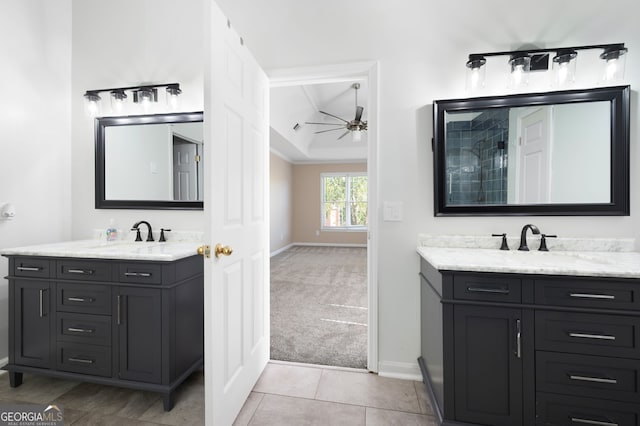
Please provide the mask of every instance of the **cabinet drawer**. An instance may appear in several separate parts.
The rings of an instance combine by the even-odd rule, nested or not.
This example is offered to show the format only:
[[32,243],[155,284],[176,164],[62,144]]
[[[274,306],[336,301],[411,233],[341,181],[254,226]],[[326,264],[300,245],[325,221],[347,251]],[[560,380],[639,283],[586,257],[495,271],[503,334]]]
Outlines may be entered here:
[[553,394],[537,393],[536,398],[536,425],[561,426],[639,426],[640,410],[640,405],[610,401]]
[[83,314],[65,313],[57,313],[56,317],[57,335],[58,342],[68,342],[107,346],[111,346],[111,317],[107,316]]
[[590,281],[575,279],[549,280],[535,280],[535,303],[540,304],[594,308],[613,309],[640,310],[640,286],[619,281]]
[[633,358],[640,358],[640,317],[622,316],[616,316],[601,314],[591,314],[537,311],[535,315],[535,343],[536,349],[583,354]]
[[454,298],[458,299],[487,301],[517,303],[521,303],[521,280],[514,278],[498,277],[471,275],[456,274],[454,277]]
[[639,377],[640,363],[636,360],[620,358],[615,358],[537,351],[536,356],[536,389],[547,392],[633,402],[640,401],[640,396],[638,379]]
[[111,314],[111,287],[106,285],[85,284],[57,283],[57,312],[70,312],[109,315]]
[[99,346],[72,344],[74,343],[58,343],[57,348],[57,361],[56,365],[58,370],[107,377],[111,376],[111,349]]
[[47,259],[28,257],[17,257],[14,261],[14,267],[12,273],[14,276],[21,277],[44,278],[49,278],[51,273],[51,261]]
[[121,282],[147,284],[161,284],[162,280],[162,264],[142,263],[122,263],[119,267],[119,281]]
[[87,281],[111,281],[111,265],[107,262],[103,262],[88,260],[65,259],[57,261],[57,273],[56,275],[58,279],[78,280]]

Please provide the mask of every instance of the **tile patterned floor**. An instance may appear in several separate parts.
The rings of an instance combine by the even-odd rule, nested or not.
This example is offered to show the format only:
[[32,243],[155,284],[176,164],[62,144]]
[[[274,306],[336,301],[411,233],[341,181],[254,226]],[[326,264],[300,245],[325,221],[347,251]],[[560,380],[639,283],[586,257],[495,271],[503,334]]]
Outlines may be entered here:
[[[361,425],[365,426],[394,425],[415,425],[436,426],[436,422],[422,383],[381,377],[361,371],[271,362],[267,366],[235,422],[234,426],[285,425]],[[204,377],[202,372],[195,372],[177,392],[175,408],[170,412],[163,412],[161,397],[157,394],[113,387],[26,375],[22,386],[14,389],[9,387],[8,374],[0,374],[0,404],[15,403],[57,403],[64,407],[66,425],[142,426],[163,425],[204,425]]]

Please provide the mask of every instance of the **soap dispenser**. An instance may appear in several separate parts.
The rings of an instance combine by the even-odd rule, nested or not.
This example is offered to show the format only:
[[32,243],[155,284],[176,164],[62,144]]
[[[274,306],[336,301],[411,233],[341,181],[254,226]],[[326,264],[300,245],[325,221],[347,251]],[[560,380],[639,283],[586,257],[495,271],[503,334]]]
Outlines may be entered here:
[[106,230],[106,240],[109,241],[113,241],[117,240],[117,228],[116,228],[114,219],[110,219],[110,223],[108,228]]

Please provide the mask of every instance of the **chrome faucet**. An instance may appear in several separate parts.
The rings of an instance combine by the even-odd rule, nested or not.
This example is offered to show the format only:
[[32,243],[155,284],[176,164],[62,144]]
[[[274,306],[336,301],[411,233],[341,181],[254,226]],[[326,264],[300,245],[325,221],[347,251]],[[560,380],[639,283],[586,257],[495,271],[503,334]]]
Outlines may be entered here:
[[531,224],[526,224],[522,229],[521,234],[520,245],[518,249],[518,250],[523,251],[529,251],[527,244],[526,238],[527,230],[531,229],[532,233],[535,234],[540,234],[539,230],[535,225]]
[[131,229],[137,231],[136,237],[135,241],[142,241],[142,240],[139,227],[141,224],[145,224],[148,228],[148,232],[146,241],[149,242],[153,242],[154,240],[152,230],[152,228],[149,222],[145,221],[140,221],[136,223],[135,223]]

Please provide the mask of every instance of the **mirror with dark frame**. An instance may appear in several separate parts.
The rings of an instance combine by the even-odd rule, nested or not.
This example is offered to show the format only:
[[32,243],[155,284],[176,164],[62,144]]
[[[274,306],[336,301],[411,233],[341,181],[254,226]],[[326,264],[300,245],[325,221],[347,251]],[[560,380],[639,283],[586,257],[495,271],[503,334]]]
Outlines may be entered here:
[[434,101],[434,216],[466,215],[629,215],[629,126],[630,86],[619,86],[593,89]]
[[203,210],[203,200],[204,165],[202,152],[204,145],[202,112],[179,113],[96,118],[95,125],[96,170],[95,185],[95,208],[100,209],[170,209]]

